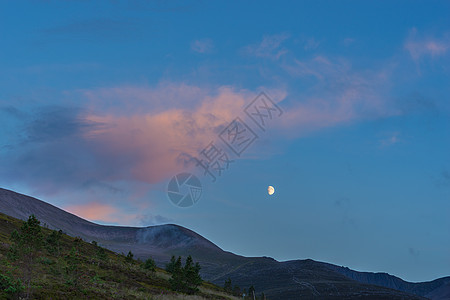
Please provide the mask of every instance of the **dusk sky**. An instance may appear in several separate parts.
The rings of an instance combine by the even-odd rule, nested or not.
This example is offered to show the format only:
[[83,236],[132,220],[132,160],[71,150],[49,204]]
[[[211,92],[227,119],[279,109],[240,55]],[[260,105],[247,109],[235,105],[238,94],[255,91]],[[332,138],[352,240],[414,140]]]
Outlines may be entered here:
[[[247,256],[269,256],[279,260],[311,258],[362,271],[387,272],[409,281],[427,281],[450,274],[450,1],[109,1],[1,1],[0,9],[0,186],[41,199],[86,219],[103,224],[135,226],[175,223],[195,231],[225,250]],[[200,200],[189,208],[176,207],[167,197],[169,179],[181,172],[189,172],[197,176],[203,188]],[[214,183],[193,161],[212,142],[233,160]],[[221,134],[237,116],[258,137],[238,156],[223,144]],[[263,91],[281,109],[265,123],[264,131],[245,113],[245,109]],[[267,195],[268,184],[275,187],[275,195]]]

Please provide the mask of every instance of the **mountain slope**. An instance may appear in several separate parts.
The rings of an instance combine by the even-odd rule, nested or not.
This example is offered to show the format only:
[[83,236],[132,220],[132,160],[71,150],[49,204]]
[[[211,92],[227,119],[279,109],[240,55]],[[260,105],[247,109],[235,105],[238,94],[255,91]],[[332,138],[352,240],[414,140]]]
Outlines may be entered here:
[[[189,297],[171,290],[170,275],[163,270],[157,269],[153,272],[144,268],[142,263],[103,249],[104,256],[98,256],[100,248],[95,244],[83,242],[79,239],[64,235],[59,236],[57,247],[52,243],[54,251],[48,251],[49,244],[46,239],[52,233],[50,229],[40,228],[43,235],[43,246],[38,253],[38,258],[33,267],[33,278],[32,299],[159,299],[164,300],[185,299],[208,299],[237,300],[238,298],[224,293],[223,289],[206,282],[199,286],[199,291],[194,295]],[[20,231],[23,222],[0,212],[0,299],[23,299],[25,287],[15,281],[22,277],[24,268],[20,261],[13,261],[8,254],[12,243],[10,237],[13,230]]]
[[[233,283],[246,288],[253,284],[258,293],[263,292],[272,299],[296,299],[300,296],[304,299],[362,299],[422,299],[421,297],[412,295],[386,287],[376,286],[377,282],[359,282],[337,270],[333,270],[322,263],[311,260],[301,260],[281,262],[265,257],[244,257],[225,251],[193,231],[177,225],[148,226],[144,228],[116,226],[103,226],[85,220],[37,199],[0,188],[0,212],[25,220],[30,214],[34,215],[50,228],[55,229],[60,229],[72,236],[78,236],[87,241],[95,240],[101,245],[113,251],[126,253],[131,250],[137,258],[145,259],[152,256],[160,267],[169,261],[171,255],[180,255],[185,256],[189,254],[202,265],[202,278],[222,286],[227,277],[231,278]],[[438,290],[437,294],[446,293]],[[436,285],[436,290],[442,287]]]
[[443,300],[450,299],[450,276],[441,278],[427,282],[415,283],[407,282],[395,276],[384,273],[361,272],[355,271],[345,267],[342,267],[326,263],[323,263],[324,266],[345,276],[358,282],[378,285],[426,297],[436,300]]

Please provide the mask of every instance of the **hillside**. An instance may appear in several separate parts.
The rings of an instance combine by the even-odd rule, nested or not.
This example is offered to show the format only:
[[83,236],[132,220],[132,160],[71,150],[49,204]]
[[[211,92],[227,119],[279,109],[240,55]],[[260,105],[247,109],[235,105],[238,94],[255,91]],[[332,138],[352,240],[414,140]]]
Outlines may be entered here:
[[427,282],[413,283],[404,281],[400,278],[384,273],[358,272],[345,267],[341,267],[331,264],[323,263],[323,265],[351,279],[364,283],[369,283],[387,287],[401,291],[419,295],[432,299],[439,300],[445,300],[450,299],[450,276]]
[[[380,286],[378,282],[367,281],[363,282],[351,278],[319,262],[311,260],[301,260],[282,262],[266,257],[243,257],[223,250],[200,235],[186,228],[176,225],[149,226],[144,228],[115,226],[104,226],[89,222],[42,201],[4,189],[0,189],[0,211],[17,218],[24,219],[29,215],[33,214],[50,228],[60,229],[72,236],[79,236],[89,242],[95,239],[100,245],[117,253],[126,253],[131,250],[136,257],[144,260],[149,257],[154,258],[158,266],[163,267],[172,255],[191,256],[202,265],[201,274],[203,278],[222,287],[227,278],[231,278],[233,284],[247,288],[253,284],[257,293],[264,292],[270,299],[296,299],[300,296],[304,299],[409,299],[424,299],[419,295],[393,289],[389,286]],[[435,286],[436,294],[443,294],[438,290],[441,286]]]
[[[108,250],[104,251],[105,255],[101,260],[97,254],[100,248],[95,244],[82,241],[81,239],[62,234],[60,239],[58,251],[51,254],[44,246],[39,253],[34,274],[32,299],[167,299],[238,299],[225,293],[223,289],[205,281],[200,288],[198,295],[184,295],[171,291],[169,282],[170,274],[158,267],[155,272],[144,269],[141,261],[126,259],[126,257]],[[23,221],[11,217],[0,213],[0,266],[1,264],[0,275],[16,279],[21,277],[19,269],[8,256],[11,243],[10,237],[12,232],[19,229]],[[66,271],[69,265],[67,259],[71,254],[72,249],[77,249],[76,275]],[[6,292],[3,287],[0,291],[0,299],[15,298],[15,293]],[[46,228],[42,228],[44,240],[54,231]],[[5,284],[5,280],[1,281],[0,285]]]

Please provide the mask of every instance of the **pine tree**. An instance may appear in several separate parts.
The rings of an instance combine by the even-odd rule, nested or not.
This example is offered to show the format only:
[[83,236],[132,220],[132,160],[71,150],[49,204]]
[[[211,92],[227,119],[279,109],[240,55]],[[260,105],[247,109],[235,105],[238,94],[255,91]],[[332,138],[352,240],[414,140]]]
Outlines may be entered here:
[[189,255],[186,260],[185,266],[183,270],[186,283],[186,287],[187,293],[192,294],[198,291],[198,287],[202,282],[201,276],[200,276],[199,272],[201,268],[198,262],[194,264],[192,257]]
[[126,257],[126,261],[129,263],[133,263],[133,258],[134,256],[132,252],[130,251],[129,251]]
[[224,288],[225,292],[230,293],[230,295],[233,291],[231,279],[228,277],[229,278],[225,281]]
[[52,232],[46,239],[46,243],[45,245],[48,252],[52,255],[60,256],[58,255],[60,255],[61,245],[60,247],[60,242],[62,235],[62,231],[60,230],[58,231],[52,231]]
[[155,272],[156,270],[156,266],[155,261],[151,258],[149,258],[144,262],[143,267],[143,268],[151,272]]
[[250,299],[255,299],[255,289],[253,285],[251,285],[248,291],[248,295]]
[[192,257],[189,255],[185,262],[185,266],[183,268],[181,262],[181,256],[175,261],[174,256],[171,260],[171,263],[167,264],[167,269],[171,271],[172,275],[170,282],[172,290],[185,293],[192,294],[198,291],[198,286],[203,282],[199,273],[201,268],[198,262],[194,264]]
[[173,273],[176,261],[176,259],[174,255],[172,255],[170,262],[166,264],[165,270],[170,273],[172,274]]

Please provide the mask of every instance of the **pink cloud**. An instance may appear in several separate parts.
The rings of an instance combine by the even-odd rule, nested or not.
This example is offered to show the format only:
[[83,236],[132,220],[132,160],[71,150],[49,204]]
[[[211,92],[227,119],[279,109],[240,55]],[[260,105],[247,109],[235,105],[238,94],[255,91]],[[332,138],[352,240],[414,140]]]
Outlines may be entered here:
[[106,204],[95,202],[79,205],[71,205],[64,208],[65,210],[78,216],[85,219],[92,221],[101,221],[107,223],[120,223],[124,224],[128,223],[136,218],[136,216],[120,212],[116,207]]
[[419,61],[422,57],[429,56],[433,58],[440,56],[445,55],[450,48],[450,39],[448,35],[442,38],[423,37],[419,36],[417,29],[413,28],[410,32],[409,36],[405,42],[404,47],[409,53],[411,57],[414,61]]
[[243,49],[245,53],[258,57],[269,58],[277,60],[283,55],[287,53],[287,49],[286,49],[281,46],[283,42],[289,38],[289,34],[285,33],[280,33],[282,34],[268,35],[264,36],[261,43],[247,46]]
[[[84,136],[97,154],[100,159],[105,159],[112,164],[115,171],[110,173],[108,180],[131,179],[149,183],[154,183],[167,178],[185,169],[191,157],[196,155],[212,141],[217,139],[219,131],[242,112],[244,105],[252,100],[254,94],[244,91],[237,92],[228,87],[221,87],[216,95],[210,96],[204,96],[195,104],[191,103],[191,107],[170,108],[153,111],[147,108],[151,106],[147,102],[140,106],[143,111],[119,112],[113,108],[109,111],[100,113],[93,110],[84,116],[84,120],[88,123],[100,124],[85,131]],[[148,91],[147,98],[151,99],[153,95]],[[103,90],[101,94],[109,94]]]

